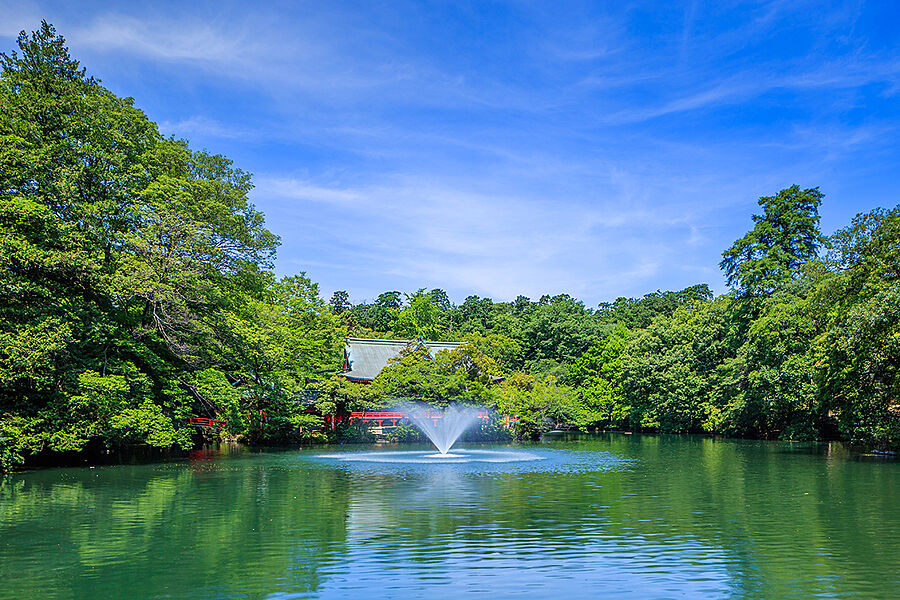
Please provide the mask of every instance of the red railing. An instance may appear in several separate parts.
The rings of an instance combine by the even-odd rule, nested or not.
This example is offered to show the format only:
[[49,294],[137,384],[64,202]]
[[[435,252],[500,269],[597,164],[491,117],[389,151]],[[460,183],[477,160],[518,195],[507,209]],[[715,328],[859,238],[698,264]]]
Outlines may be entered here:
[[207,418],[203,418],[196,417],[188,419],[191,425],[208,427],[221,428],[225,426],[225,422],[221,420]]
[[[395,411],[354,411],[349,414],[349,421],[351,424],[356,420],[360,420],[364,422],[373,421],[377,421],[381,427],[382,421],[392,421],[393,426],[399,421],[405,419],[409,419],[409,414],[405,412]],[[443,418],[444,415],[442,411],[431,411],[421,413],[422,418],[435,420]],[[477,414],[477,417],[487,422],[489,419],[489,414],[485,411]]]

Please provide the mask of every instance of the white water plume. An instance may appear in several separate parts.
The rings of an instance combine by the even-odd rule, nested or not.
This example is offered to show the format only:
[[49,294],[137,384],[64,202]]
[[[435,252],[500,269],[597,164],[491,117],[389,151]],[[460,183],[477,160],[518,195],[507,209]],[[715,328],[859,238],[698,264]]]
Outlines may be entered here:
[[484,409],[479,409],[454,405],[442,410],[437,410],[419,406],[410,406],[405,409],[411,420],[422,432],[426,434],[442,455],[446,455],[458,438],[484,414]]

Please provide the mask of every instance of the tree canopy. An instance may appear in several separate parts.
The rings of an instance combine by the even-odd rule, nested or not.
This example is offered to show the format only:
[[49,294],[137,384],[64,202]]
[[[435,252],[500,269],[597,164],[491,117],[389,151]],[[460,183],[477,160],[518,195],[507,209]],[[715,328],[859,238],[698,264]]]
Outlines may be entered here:
[[263,215],[247,201],[251,177],[223,157],[191,150],[185,142],[164,137],[130,99],[114,96],[70,57],[63,38],[45,21],[37,32],[18,36],[18,51],[0,57],[0,403],[0,451],[5,463],[30,452],[81,450],[92,444],[145,443],[154,446],[191,446],[194,433],[187,421],[190,416],[229,416],[236,431],[247,431],[245,403],[265,389],[267,400],[297,393],[306,376],[334,366],[343,330],[318,299],[315,285],[301,277],[276,281],[269,270],[279,239],[265,228]]
[[807,261],[815,257],[824,240],[819,230],[819,220],[818,209],[824,195],[816,188],[802,190],[796,185],[779,192],[776,196],[760,198],[759,204],[763,209],[763,215],[753,215],[754,228],[725,251],[720,265],[725,272],[728,285],[733,287],[743,296],[756,296],[770,294],[786,281],[799,276],[801,266]]

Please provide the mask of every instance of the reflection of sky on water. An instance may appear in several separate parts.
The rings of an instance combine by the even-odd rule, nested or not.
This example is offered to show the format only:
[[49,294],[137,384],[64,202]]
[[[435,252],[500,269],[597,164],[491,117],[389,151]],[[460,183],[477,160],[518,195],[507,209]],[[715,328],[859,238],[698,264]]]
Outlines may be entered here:
[[516,473],[568,473],[614,471],[633,468],[637,461],[611,452],[583,451],[536,448],[525,449],[505,446],[499,447],[456,447],[452,451],[452,456],[441,457],[432,450],[396,450],[386,449],[321,453],[311,457],[319,461],[331,461],[354,471],[394,473],[449,470],[461,473],[481,474]]
[[[351,473],[346,542],[330,551],[328,575],[314,596],[325,598],[417,598],[425,596],[545,597],[561,595],[587,597],[606,595],[623,597],[724,596],[733,584],[726,551],[705,541],[684,536],[680,539],[632,531],[624,535],[606,508],[622,498],[621,477],[640,468],[640,462],[611,452],[529,448],[454,449],[462,458],[452,460],[428,458],[433,451],[373,451],[320,454],[314,459]],[[569,474],[588,478],[582,483],[597,492],[594,498],[571,497],[568,483],[557,478]]]
[[483,463],[496,463],[523,462],[535,460],[543,460],[545,457],[535,453],[521,450],[491,449],[466,449],[458,448],[446,454],[436,453],[432,450],[422,451],[390,451],[348,452],[342,453],[321,455],[320,458],[349,462],[384,463],[427,464],[439,465],[444,464],[457,464],[474,462]]

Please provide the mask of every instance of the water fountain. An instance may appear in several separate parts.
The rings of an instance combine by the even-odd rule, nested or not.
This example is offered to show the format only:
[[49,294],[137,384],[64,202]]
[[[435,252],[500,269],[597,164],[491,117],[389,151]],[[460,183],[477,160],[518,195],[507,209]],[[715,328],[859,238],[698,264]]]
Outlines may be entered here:
[[534,453],[506,447],[467,448],[450,451],[464,432],[488,414],[485,409],[461,405],[454,405],[442,410],[418,404],[406,404],[393,407],[385,419],[395,419],[401,414],[424,433],[438,451],[428,450],[400,450],[389,448],[362,451],[354,450],[346,452],[322,454],[319,458],[345,461],[351,463],[378,463],[404,466],[441,463],[448,466],[455,464],[481,464],[488,463],[499,464],[541,460],[541,456]]
[[406,408],[412,422],[428,437],[438,450],[441,456],[454,456],[447,453],[461,435],[478,420],[484,411],[462,406],[455,405],[446,408],[440,413],[418,406],[410,406]]

